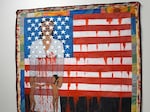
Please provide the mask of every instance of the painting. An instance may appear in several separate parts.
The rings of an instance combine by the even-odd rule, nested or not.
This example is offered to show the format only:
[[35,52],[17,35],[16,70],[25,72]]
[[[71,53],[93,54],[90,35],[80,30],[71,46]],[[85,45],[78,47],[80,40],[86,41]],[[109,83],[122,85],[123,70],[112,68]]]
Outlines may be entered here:
[[141,51],[140,6],[140,2],[125,2],[123,3],[116,3],[98,4],[51,7],[28,9],[18,9],[16,12],[16,88],[17,112],[141,112],[142,98],[142,72]]

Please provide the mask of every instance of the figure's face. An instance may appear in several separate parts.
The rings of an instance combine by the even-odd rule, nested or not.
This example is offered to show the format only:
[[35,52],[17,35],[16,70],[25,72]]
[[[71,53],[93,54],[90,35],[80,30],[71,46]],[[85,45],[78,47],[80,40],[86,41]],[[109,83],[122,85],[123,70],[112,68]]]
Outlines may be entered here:
[[51,36],[53,31],[54,26],[53,22],[49,21],[46,21],[42,23],[41,29],[44,36]]

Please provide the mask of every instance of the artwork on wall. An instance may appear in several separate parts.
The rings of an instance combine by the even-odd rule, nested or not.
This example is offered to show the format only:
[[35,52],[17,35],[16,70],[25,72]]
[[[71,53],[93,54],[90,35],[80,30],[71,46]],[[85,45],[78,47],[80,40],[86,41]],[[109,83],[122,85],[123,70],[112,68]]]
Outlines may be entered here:
[[16,78],[17,108],[17,112],[141,112],[142,92],[142,77],[141,47],[140,15],[140,2],[126,2],[124,3],[96,4],[72,6],[39,8],[31,9],[21,9],[16,11]]

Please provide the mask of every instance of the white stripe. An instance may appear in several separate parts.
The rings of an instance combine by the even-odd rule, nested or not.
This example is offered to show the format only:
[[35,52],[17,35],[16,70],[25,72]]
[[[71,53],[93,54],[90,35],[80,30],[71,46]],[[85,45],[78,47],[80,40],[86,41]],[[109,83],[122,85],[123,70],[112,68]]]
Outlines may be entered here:
[[122,43],[121,46],[121,50],[132,50],[132,43],[125,43],[125,47]]
[[111,72],[101,72],[101,78],[132,78],[132,72],[122,71],[111,71],[113,72],[109,71]]
[[68,83],[63,83],[60,89],[61,90],[68,90]]
[[122,74],[122,78],[129,78],[129,74],[125,71],[123,71]]
[[113,65],[116,64],[120,65],[121,63],[121,58],[117,57],[113,57],[115,58],[107,58],[107,64]]
[[[102,58],[64,58],[64,65],[131,65],[132,63],[132,57],[112,57],[114,58],[110,57],[105,58],[104,60],[103,56]],[[28,60],[29,59],[25,59],[25,65],[29,65]],[[58,71],[54,71],[52,72],[56,72]],[[106,58],[106,62],[105,61],[105,60]],[[121,62],[122,59],[122,64]]]
[[[101,72],[101,76],[99,72],[88,72],[74,71],[64,71],[64,73],[63,77],[73,77],[71,78],[78,77],[85,77],[86,79],[86,77],[90,78],[88,77],[93,78],[132,78],[132,72],[122,71],[114,71],[110,72],[112,71],[108,72]],[[29,77],[29,71],[25,71],[25,77]],[[46,76],[42,76],[43,77],[48,77]],[[36,76],[36,77],[40,77],[40,76]]]
[[112,72],[101,72],[101,78],[112,78]]
[[132,57],[123,57],[122,64],[132,64]]
[[120,36],[124,36],[131,35],[131,30],[130,29],[128,30],[120,30]]
[[[120,25],[120,24],[131,24],[131,18],[123,18],[121,19],[121,22],[120,19],[112,19],[112,20],[108,21],[108,19],[88,19],[88,25]],[[119,21],[120,21],[120,22]]]
[[[64,71],[64,73],[63,77],[92,77],[90,78],[94,77],[92,78],[96,77],[94,78],[99,78],[99,72],[87,72],[73,71],[68,72],[70,71]],[[31,71],[25,71],[25,77],[29,77],[29,72]],[[42,74],[42,77],[46,77],[48,76],[43,76]],[[41,76],[37,76],[35,77],[39,77]]]
[[30,76],[29,73],[31,71],[26,71],[25,69],[24,74],[25,76],[23,77],[29,77]]
[[[131,65],[132,63],[132,58],[128,57],[115,57],[111,58],[113,57],[110,57],[106,58],[104,59],[104,58],[77,58],[79,59],[73,58],[65,58],[64,63],[66,65],[125,65],[123,64],[127,65]],[[122,64],[121,62],[121,58],[124,62]],[[105,60],[106,59],[106,63]]]
[[80,59],[72,58],[65,58],[64,63],[65,65],[69,65],[67,64],[72,65],[81,65],[94,64],[95,65],[96,64],[101,65],[105,65],[105,63],[104,58],[78,58]]
[[106,19],[88,19],[88,25],[108,25],[108,21],[107,23]]
[[74,31],[73,34],[74,39],[75,38],[90,37],[109,37],[124,36],[131,36],[131,30],[129,29],[125,30],[119,30],[105,31],[96,31],[98,32],[94,31]]
[[[121,36],[130,36],[131,34],[131,30],[129,29],[127,30],[120,30],[119,32],[119,30],[105,31],[99,31],[97,32],[97,36],[102,37],[108,37]],[[87,36],[88,38],[88,35]]]
[[130,43],[124,43],[126,44],[120,43],[112,43],[108,44],[87,44],[89,45],[85,44],[80,44],[82,45],[78,44],[73,45],[74,51],[75,52],[87,52],[90,51],[88,52],[93,51],[117,51],[128,50],[132,50],[132,44]]
[[123,18],[121,22],[121,24],[131,24],[131,18]]
[[[114,72],[111,73],[113,73],[113,77],[116,78],[122,78],[122,72],[118,71]],[[127,78],[127,77],[126,76],[126,78]]]
[[88,77],[95,78],[93,77],[98,78],[99,78],[99,72],[88,72],[74,71],[70,71],[72,72],[68,72],[64,73],[66,74],[66,77]]
[[73,37],[96,37],[96,31],[74,31],[73,33]]
[[96,50],[97,49],[97,45],[95,44],[88,44],[87,47],[87,51],[93,51],[94,48]]
[[26,88],[30,88],[31,86],[30,87],[30,82],[24,82],[24,87]]
[[110,85],[102,84],[101,87],[100,91],[109,91],[116,92],[114,91],[119,92],[121,91],[122,92],[132,92],[131,87],[131,85]]
[[128,92],[129,91],[133,91],[131,89],[131,85],[121,85],[121,91]]
[[79,85],[75,88],[78,90],[86,90],[95,91],[99,91],[100,89],[100,85],[98,84],[77,84]]
[[[131,93],[132,89],[132,85],[119,85],[105,84],[91,84],[77,83],[79,84],[73,83],[69,83],[69,89],[68,87],[68,83],[63,83],[61,88],[59,89],[62,90],[85,90],[89,91],[87,90],[92,91],[114,91],[112,92],[116,91],[120,92],[118,91],[125,91],[123,92],[127,91],[125,92],[130,91]],[[29,88],[31,87],[29,82],[25,82],[25,84],[24,82],[25,88]],[[41,89],[50,89],[53,87],[49,86],[42,86]],[[36,89],[39,89],[39,87],[36,87]]]
[[29,59],[30,58],[25,58],[24,61],[25,65],[29,65],[30,64]]
[[130,85],[116,85],[102,84],[80,84],[76,85],[75,83],[71,83],[69,89],[68,89],[68,85],[66,82],[65,85],[64,83],[60,89],[60,90],[79,90],[94,91],[105,91],[120,92],[132,92],[132,86]]
[[88,51],[88,45],[83,44],[85,45],[80,45],[80,48],[83,49],[81,50],[85,52]]
[[127,77],[132,78],[132,72],[129,72],[129,76]]
[[84,19],[79,19],[77,20],[73,20],[73,26],[87,25],[86,24],[86,20]]

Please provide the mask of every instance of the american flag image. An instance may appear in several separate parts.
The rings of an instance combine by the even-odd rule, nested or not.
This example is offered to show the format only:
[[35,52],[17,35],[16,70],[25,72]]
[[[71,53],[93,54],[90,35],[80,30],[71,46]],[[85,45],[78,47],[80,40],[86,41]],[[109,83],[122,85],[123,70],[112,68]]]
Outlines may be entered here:
[[54,30],[53,34],[54,38],[59,40],[63,43],[64,49],[64,73],[63,84],[59,91],[60,96],[82,96],[115,97],[132,97],[132,40],[131,35],[135,33],[134,23],[135,19],[131,17],[131,14],[127,12],[122,12],[107,14],[109,13],[102,13],[100,9],[95,9],[93,10],[78,10],[70,11],[69,15],[63,16],[47,16],[30,18],[30,17],[24,19],[24,40],[25,74],[25,78],[24,82],[25,92],[29,93],[30,88],[29,77],[29,72],[28,65],[29,67],[28,59],[30,56],[30,49],[32,42],[41,38],[41,22],[48,18],[54,22]]

